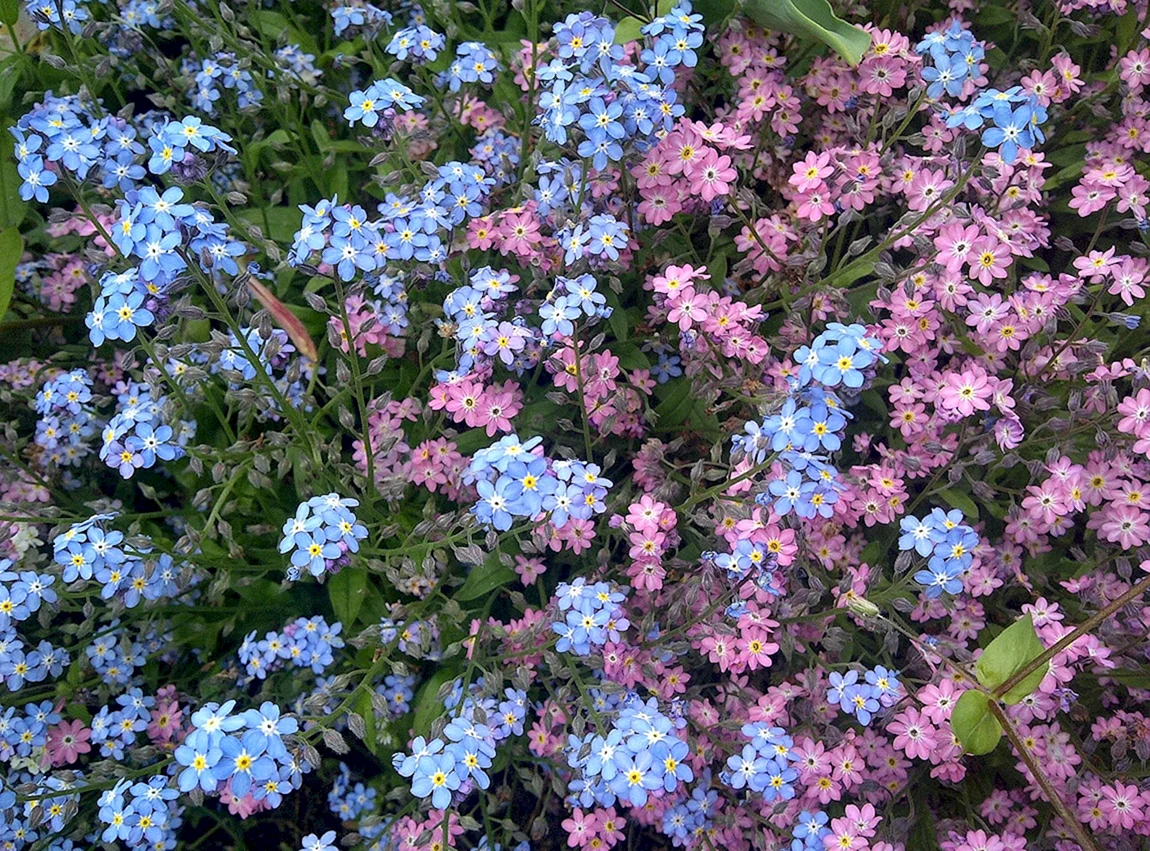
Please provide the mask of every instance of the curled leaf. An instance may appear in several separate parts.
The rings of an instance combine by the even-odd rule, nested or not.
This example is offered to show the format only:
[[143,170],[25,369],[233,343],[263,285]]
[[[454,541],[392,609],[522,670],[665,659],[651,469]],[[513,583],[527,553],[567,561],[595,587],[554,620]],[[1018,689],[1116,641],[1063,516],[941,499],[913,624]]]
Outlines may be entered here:
[[318,353],[315,345],[303,324],[293,313],[260,282],[253,277],[248,277],[248,287],[263,306],[267,308],[276,324],[285,331],[300,353],[314,362],[318,360]]
[[871,39],[869,34],[834,15],[828,0],[743,0],[743,10],[752,20],[766,28],[820,41],[833,49],[852,66],[857,66],[870,44]]

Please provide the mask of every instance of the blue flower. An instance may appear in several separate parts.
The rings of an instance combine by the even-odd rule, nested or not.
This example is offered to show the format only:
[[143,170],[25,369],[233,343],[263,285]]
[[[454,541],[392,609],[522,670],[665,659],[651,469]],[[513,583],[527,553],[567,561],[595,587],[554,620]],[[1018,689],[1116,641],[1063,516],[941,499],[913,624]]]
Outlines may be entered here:
[[23,181],[19,191],[20,197],[25,201],[29,201],[34,198],[37,202],[44,203],[48,202],[48,187],[56,183],[58,179],[55,173],[44,168],[43,160],[38,156],[32,156],[19,162],[17,168],[19,174]]
[[652,752],[645,750],[635,754],[620,750],[615,753],[614,760],[617,772],[609,784],[612,791],[620,798],[629,801],[634,807],[642,807],[647,803],[649,792],[664,786],[661,778],[654,769]]
[[898,540],[898,549],[903,550],[915,550],[920,556],[927,557],[932,553],[936,544],[933,536],[935,528],[929,521],[910,516],[905,516],[900,521],[900,528],[902,533]]
[[651,749],[652,758],[658,772],[662,773],[662,784],[665,791],[674,792],[680,782],[690,782],[695,778],[692,769],[685,762],[689,749],[687,743],[679,738],[669,738],[654,745]]
[[185,149],[174,147],[165,135],[157,134],[149,138],[148,144],[152,153],[148,161],[148,170],[155,175],[161,175],[167,173],[175,163],[184,161]]
[[[300,851],[337,851],[335,844],[336,834],[335,830],[330,830],[319,836],[313,833],[303,837],[302,844]],[[333,15],[339,10],[333,11]]]
[[799,472],[792,470],[786,474],[785,478],[772,480],[768,487],[769,493],[776,497],[774,504],[774,510],[781,516],[785,516],[795,509],[798,504],[804,501],[810,502],[805,499],[803,476]]
[[174,756],[178,765],[186,766],[177,776],[177,784],[181,792],[188,792],[198,787],[205,792],[214,792],[217,785],[214,770],[222,758],[222,749],[207,740],[193,744],[190,740],[175,749]]
[[726,768],[729,773],[728,785],[735,789],[749,788],[755,791],[761,791],[767,781],[767,772],[771,765],[771,761],[760,755],[751,744],[745,744],[739,754],[729,757],[726,763]]
[[456,770],[456,761],[453,754],[447,752],[437,755],[426,755],[419,760],[412,778],[412,794],[420,798],[431,798],[432,806],[438,809],[445,809],[451,804],[451,793],[460,787],[462,781]]
[[859,342],[856,338],[850,336],[840,339],[835,345],[829,345],[818,352],[818,364],[813,370],[814,378],[826,387],[834,387],[842,384],[852,389],[861,387],[864,379],[862,370],[875,362],[876,358],[873,353],[859,346]]
[[1020,148],[1030,149],[1035,143],[1032,127],[1033,110],[1028,103],[1012,110],[1008,103],[1000,103],[995,106],[993,114],[994,126],[986,128],[981,136],[983,144],[992,148],[997,147],[1004,163],[1011,164],[1015,162]]
[[629,232],[625,223],[617,221],[613,216],[606,214],[598,214],[591,219],[589,232],[590,240],[587,249],[592,255],[605,256],[612,260],[618,260],[620,249],[625,249],[629,241]]
[[859,675],[857,670],[848,670],[845,675],[836,671],[829,674],[829,686],[826,697],[828,704],[841,706],[842,701],[848,688],[857,684]]
[[265,755],[266,739],[258,730],[247,730],[240,739],[233,736],[225,736],[220,745],[222,756],[214,771],[217,780],[225,781],[230,778],[232,792],[237,797],[243,797],[251,790],[253,783],[257,784],[273,776],[276,770],[274,760]]
[[874,713],[878,711],[880,706],[875,689],[867,684],[857,684],[846,688],[840,701],[840,707],[846,712],[855,716],[864,726],[869,725]]
[[926,569],[915,572],[914,579],[919,585],[923,586],[927,597],[933,599],[938,597],[945,593],[953,595],[960,593],[964,585],[959,578],[965,569],[960,562],[947,560],[937,555],[931,558]]

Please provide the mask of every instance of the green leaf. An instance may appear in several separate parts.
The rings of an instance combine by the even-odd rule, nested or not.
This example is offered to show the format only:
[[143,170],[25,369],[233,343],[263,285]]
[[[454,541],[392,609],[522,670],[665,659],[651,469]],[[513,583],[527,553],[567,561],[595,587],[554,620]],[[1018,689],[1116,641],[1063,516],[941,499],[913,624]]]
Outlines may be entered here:
[[861,257],[841,267],[824,279],[822,283],[828,286],[834,286],[842,288],[846,288],[861,278],[873,274],[876,264],[875,260]]
[[15,269],[23,254],[23,240],[16,228],[8,228],[0,232],[0,320],[6,314],[15,290]]
[[989,708],[989,699],[981,692],[971,689],[961,695],[952,712],[951,721],[952,730],[967,752],[973,755],[984,755],[991,752],[997,745],[1002,735],[1002,727]]
[[628,340],[628,323],[626,313],[620,305],[618,298],[612,291],[608,296],[608,302],[612,309],[612,313],[608,318],[608,323],[617,340],[621,342]]
[[236,212],[237,217],[249,225],[256,225],[263,230],[266,237],[274,241],[290,243],[295,233],[301,227],[301,215],[298,209],[285,206],[274,206],[261,209],[257,208],[247,208]]
[[980,9],[976,17],[979,24],[987,27],[1004,24],[1013,23],[1017,20],[1016,14],[1012,11],[1004,7],[988,6],[990,7]]
[[693,11],[703,16],[704,22],[707,26],[715,26],[721,24],[734,14],[737,8],[736,0],[699,0],[693,4]]
[[642,39],[641,28],[644,22],[634,17],[626,17],[620,21],[616,27],[614,42],[616,44],[624,44]]
[[14,26],[18,21],[21,3],[17,0],[0,0],[0,22],[10,27]]
[[15,162],[3,158],[0,162],[0,228],[6,229],[10,228],[14,229],[22,223],[27,210],[27,204],[20,198],[19,189],[22,180],[19,176]]
[[19,54],[13,54],[0,61],[0,113],[7,112],[11,105],[13,91],[23,75],[24,63],[24,57]]
[[343,624],[345,629],[350,629],[365,599],[367,586],[367,575],[365,570],[346,567],[328,581],[329,596],[336,617]]
[[969,521],[975,521],[979,516],[978,507],[969,496],[959,491],[951,489],[946,489],[939,492],[939,496],[953,508],[959,509]]
[[467,602],[484,597],[515,580],[517,576],[514,571],[502,564],[496,553],[489,554],[483,564],[473,567],[463,585],[454,595],[454,599],[458,602]]
[[314,119],[311,125],[311,131],[313,138],[321,152],[325,152],[331,147],[331,137],[326,128],[319,119]]
[[727,276],[728,268],[728,258],[726,252],[718,252],[711,260],[707,267],[707,271],[711,276],[711,280],[715,286],[721,286]]
[[[1043,654],[1045,650],[1034,628],[1031,616],[1027,614],[1013,623],[991,641],[979,658],[975,666],[978,679],[983,686],[993,691],[1006,682],[1029,663]],[[1040,666],[1002,696],[1004,702],[1011,705],[1018,703],[1034,691],[1044,678],[1049,666]]]
[[857,66],[870,44],[871,39],[869,34],[834,15],[828,0],[744,0],[743,10],[752,20],[766,28],[820,41],[833,49],[852,66]]
[[439,688],[445,683],[457,676],[457,672],[453,668],[443,667],[438,670],[419,690],[413,703],[414,711],[412,727],[417,735],[426,735],[430,730],[432,724],[435,720],[444,710],[444,704],[437,696]]

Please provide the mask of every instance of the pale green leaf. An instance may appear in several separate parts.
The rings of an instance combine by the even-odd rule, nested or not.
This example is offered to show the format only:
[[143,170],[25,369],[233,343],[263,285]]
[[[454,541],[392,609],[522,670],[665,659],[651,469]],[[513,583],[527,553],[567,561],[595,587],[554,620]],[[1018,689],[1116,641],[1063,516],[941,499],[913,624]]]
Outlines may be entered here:
[[973,755],[983,755],[991,752],[997,745],[1002,735],[1002,727],[991,711],[988,697],[977,690],[968,690],[961,695],[952,712],[951,721],[952,730],[967,752]]
[[853,66],[857,66],[870,44],[869,34],[834,15],[828,0],[743,0],[743,10],[752,20],[766,28],[816,40],[829,46]]

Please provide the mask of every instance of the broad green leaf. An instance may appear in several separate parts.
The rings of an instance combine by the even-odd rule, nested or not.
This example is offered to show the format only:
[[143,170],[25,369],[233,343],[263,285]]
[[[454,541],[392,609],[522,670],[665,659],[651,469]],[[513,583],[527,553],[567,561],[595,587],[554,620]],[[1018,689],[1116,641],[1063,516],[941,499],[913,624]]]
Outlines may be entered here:
[[856,281],[873,273],[876,265],[875,260],[860,257],[841,267],[822,281],[825,285],[847,288]]
[[326,152],[329,148],[331,144],[331,137],[327,129],[319,119],[314,119],[311,125],[311,131],[313,138],[321,152]]
[[977,13],[976,18],[979,24],[987,27],[1004,24],[1014,24],[1017,20],[1017,15],[1011,10],[1003,6],[996,6],[988,5]]
[[328,580],[329,595],[336,618],[343,624],[345,629],[350,629],[365,599],[367,584],[367,576],[365,570],[346,567]]
[[502,564],[496,554],[492,553],[485,560],[483,564],[473,567],[464,583],[454,595],[454,599],[458,602],[467,602],[484,597],[515,580],[517,576],[514,571]]
[[642,38],[641,29],[643,22],[636,18],[632,17],[626,17],[620,21],[616,27],[614,42],[617,44],[625,44],[631,42],[640,40]]
[[612,309],[612,313],[608,318],[608,323],[617,340],[621,342],[628,340],[628,323],[626,314],[620,304],[617,296],[613,292],[608,295],[609,304]]
[[1002,727],[990,710],[988,697],[981,692],[971,689],[961,695],[952,712],[951,725],[956,736],[967,752],[973,755],[983,755],[991,752],[997,745],[1002,735]]
[[377,725],[376,714],[371,699],[370,694],[366,688],[361,690],[352,706],[352,710],[361,716],[365,722],[365,734],[363,743],[372,753],[376,753],[377,741]]
[[265,208],[248,208],[237,212],[237,217],[248,224],[258,226],[264,231],[264,235],[273,241],[290,243],[295,233],[301,227],[301,214],[297,208],[286,206],[272,206]]
[[971,498],[964,493],[951,489],[946,489],[938,493],[942,499],[948,503],[951,507],[959,509],[969,521],[973,522],[978,519],[979,513],[978,508]]
[[21,3],[17,0],[0,0],[0,22],[10,27],[14,26],[18,21]]
[[19,191],[22,180],[19,176],[15,162],[5,158],[0,159],[0,228],[6,229],[18,227],[24,219],[28,205],[20,198]]
[[24,63],[24,56],[17,54],[13,54],[0,61],[0,113],[7,112],[11,105],[14,88],[20,82],[23,75]]
[[766,28],[820,41],[833,49],[852,66],[857,66],[870,44],[870,34],[835,16],[827,0],[743,0],[743,10],[752,20]]
[[6,314],[15,290],[15,269],[23,254],[23,239],[17,230],[13,227],[0,231],[0,320]]
[[437,695],[439,689],[442,685],[455,677],[458,673],[451,667],[442,667],[428,680],[420,688],[413,703],[414,715],[412,722],[412,727],[416,735],[426,735],[437,717],[444,711],[444,705]]
[[711,276],[712,283],[716,286],[721,286],[726,278],[728,270],[728,258],[726,252],[717,252],[707,266],[707,271]]
[[[984,650],[975,666],[979,682],[985,687],[993,691],[1006,682],[1030,662],[1040,656],[1045,650],[1035,631],[1031,616],[1027,614],[1002,631]],[[1048,666],[1040,666],[1001,697],[1006,704],[1016,704],[1034,691],[1047,673]]]

